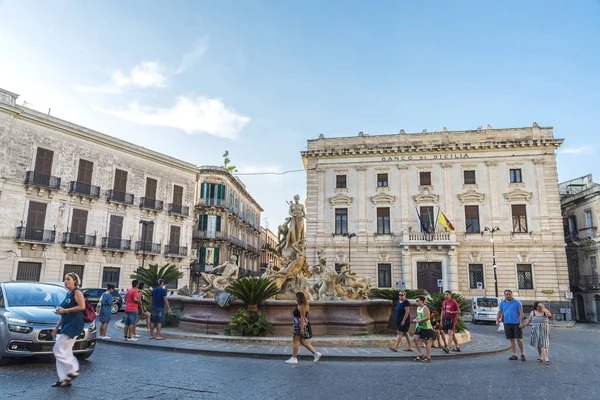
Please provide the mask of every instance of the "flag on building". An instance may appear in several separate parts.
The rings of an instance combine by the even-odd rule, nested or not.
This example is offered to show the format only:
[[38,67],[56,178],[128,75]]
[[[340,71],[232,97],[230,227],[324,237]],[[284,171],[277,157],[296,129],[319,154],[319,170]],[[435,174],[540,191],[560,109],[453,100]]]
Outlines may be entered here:
[[428,232],[428,230],[427,226],[424,222],[419,213],[418,209],[415,207],[416,212],[423,232]]
[[455,228],[454,227],[451,223],[446,217],[443,212],[440,211],[439,218],[438,219],[439,223],[445,227],[447,229],[451,231],[454,231]]
[[428,228],[427,232],[432,233],[430,232],[434,232],[434,228],[435,226],[433,222],[432,216],[430,211],[429,209],[427,210],[428,216]]

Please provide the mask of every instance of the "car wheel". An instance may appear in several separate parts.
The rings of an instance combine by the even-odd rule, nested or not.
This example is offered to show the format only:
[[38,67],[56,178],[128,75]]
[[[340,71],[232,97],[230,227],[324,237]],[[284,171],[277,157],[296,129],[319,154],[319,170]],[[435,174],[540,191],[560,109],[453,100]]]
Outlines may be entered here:
[[89,352],[91,353],[87,353],[77,354],[76,357],[80,360],[84,360],[89,358],[93,353],[94,352]]
[[119,311],[120,307],[118,303],[116,302],[112,304],[111,308],[111,312],[112,314],[116,314]]
[[476,325],[477,323],[478,325],[478,320],[472,319],[472,323]]

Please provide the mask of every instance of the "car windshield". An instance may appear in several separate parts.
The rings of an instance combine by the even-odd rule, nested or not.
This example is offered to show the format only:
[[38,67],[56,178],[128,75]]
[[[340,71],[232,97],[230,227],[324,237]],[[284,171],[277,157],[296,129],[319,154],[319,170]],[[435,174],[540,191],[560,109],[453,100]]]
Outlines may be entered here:
[[498,307],[498,300],[493,298],[479,298],[477,302],[477,304],[481,307],[487,307],[491,308]]
[[59,306],[64,300],[68,291],[64,288],[52,285],[33,283],[12,283],[4,286],[4,291],[6,302],[9,307],[25,306],[54,307]]

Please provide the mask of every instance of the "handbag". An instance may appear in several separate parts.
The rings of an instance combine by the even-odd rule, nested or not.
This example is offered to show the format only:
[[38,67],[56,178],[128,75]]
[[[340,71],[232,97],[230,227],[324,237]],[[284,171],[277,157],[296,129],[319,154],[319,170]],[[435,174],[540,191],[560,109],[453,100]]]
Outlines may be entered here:
[[313,337],[312,328],[310,322],[309,320],[306,329],[306,338],[309,339]]
[[501,333],[499,332],[503,332],[505,331],[504,324],[503,322],[500,322],[498,328],[498,332]]

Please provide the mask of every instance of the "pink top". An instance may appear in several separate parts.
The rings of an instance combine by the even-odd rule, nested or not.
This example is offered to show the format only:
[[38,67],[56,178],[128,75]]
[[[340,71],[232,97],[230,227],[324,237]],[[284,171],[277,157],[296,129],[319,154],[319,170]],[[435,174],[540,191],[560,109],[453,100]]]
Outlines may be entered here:
[[[442,304],[442,312],[446,311],[444,314],[444,318],[447,319],[447,318],[456,319],[460,310],[458,303],[453,299],[449,299],[451,300],[444,300]],[[448,313],[448,311],[453,311],[458,313]]]
[[127,292],[125,296],[126,307],[125,308],[125,312],[137,312],[138,310],[138,305],[135,300],[140,298],[139,297],[139,293],[137,288],[132,288],[127,291]]

